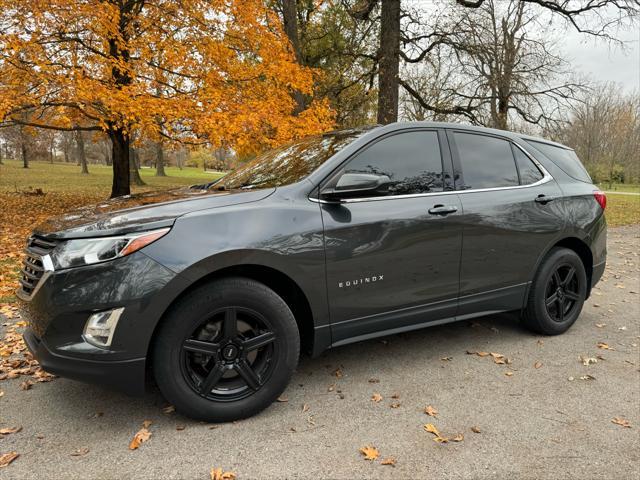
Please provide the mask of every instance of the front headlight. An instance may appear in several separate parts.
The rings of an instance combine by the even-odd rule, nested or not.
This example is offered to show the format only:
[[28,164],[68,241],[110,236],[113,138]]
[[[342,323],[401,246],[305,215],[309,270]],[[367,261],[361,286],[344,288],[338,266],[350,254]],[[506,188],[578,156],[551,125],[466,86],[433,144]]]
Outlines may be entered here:
[[169,227],[161,229],[128,234],[120,236],[97,238],[69,240],[58,245],[50,255],[55,269],[61,269],[93,264],[107,261],[130,254],[144,247],[157,240],[170,231]]

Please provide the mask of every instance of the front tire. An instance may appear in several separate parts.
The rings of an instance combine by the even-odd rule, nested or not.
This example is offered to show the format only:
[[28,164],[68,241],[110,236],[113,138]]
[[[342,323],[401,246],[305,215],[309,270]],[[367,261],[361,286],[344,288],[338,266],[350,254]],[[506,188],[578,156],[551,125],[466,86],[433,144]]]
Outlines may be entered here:
[[562,334],[570,328],[580,315],[586,297],[587,287],[587,278],[582,260],[574,251],[566,248],[554,247],[547,255],[538,270],[531,286],[527,303],[523,315],[523,322],[532,331],[546,335],[555,335]]
[[252,416],[270,405],[285,389],[297,365],[300,346],[299,333],[295,319],[287,304],[273,290],[254,280],[239,277],[218,280],[202,286],[183,297],[174,305],[161,325],[154,342],[153,365],[156,381],[165,398],[180,412],[192,418],[212,422],[226,422]]

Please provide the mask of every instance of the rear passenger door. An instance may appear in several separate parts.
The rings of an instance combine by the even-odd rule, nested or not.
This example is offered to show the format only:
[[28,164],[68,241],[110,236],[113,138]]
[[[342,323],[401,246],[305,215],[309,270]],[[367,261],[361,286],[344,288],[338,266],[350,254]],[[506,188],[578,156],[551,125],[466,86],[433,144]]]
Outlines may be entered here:
[[521,148],[507,138],[463,131],[448,131],[456,177],[456,188],[459,192],[464,212],[459,218],[462,226],[463,235],[458,316],[463,317],[474,312],[491,312],[517,309],[521,307],[527,287],[540,254],[546,246],[557,237],[564,225],[560,198],[561,192],[556,183],[540,165],[526,154]]

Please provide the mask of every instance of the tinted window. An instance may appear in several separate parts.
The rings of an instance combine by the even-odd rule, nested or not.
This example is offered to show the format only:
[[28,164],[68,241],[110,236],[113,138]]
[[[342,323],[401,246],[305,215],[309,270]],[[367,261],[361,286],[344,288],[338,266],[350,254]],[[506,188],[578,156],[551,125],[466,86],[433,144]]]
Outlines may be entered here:
[[442,164],[437,132],[425,131],[417,131],[398,134],[383,139],[375,143],[360,153],[345,166],[341,173],[370,173],[386,175],[392,180],[388,189],[379,195],[398,195],[443,191]]
[[309,137],[283,147],[263,153],[245,165],[229,173],[213,186],[213,188],[235,189],[240,188],[261,188],[287,185],[302,180],[322,164],[358,137],[366,132],[366,130],[346,130],[318,136]]
[[543,178],[543,174],[538,168],[519,148],[514,146],[513,150],[520,176],[520,184],[525,185],[535,183]]
[[473,189],[512,186],[519,185],[518,176],[511,148],[510,142],[500,139],[481,135],[461,133],[455,133],[455,142],[460,159],[464,183],[464,189]]
[[567,174],[576,179],[585,182],[592,183],[592,180],[587,172],[584,168],[579,159],[573,150],[563,148],[539,142],[526,140],[529,144],[539,151],[546,157],[552,161]]

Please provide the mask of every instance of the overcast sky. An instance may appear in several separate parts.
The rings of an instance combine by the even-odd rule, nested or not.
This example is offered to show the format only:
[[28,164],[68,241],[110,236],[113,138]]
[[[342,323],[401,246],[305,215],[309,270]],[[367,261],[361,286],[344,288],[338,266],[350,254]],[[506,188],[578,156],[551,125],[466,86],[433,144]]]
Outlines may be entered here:
[[[537,27],[544,38],[550,39],[554,46],[554,52],[562,53],[563,58],[570,61],[571,65],[574,69],[596,81],[614,82],[620,84],[625,91],[629,92],[634,90],[640,93],[640,25],[636,24],[634,28],[621,29],[617,31],[611,29],[607,32],[625,43],[624,50],[588,35],[578,32],[567,22],[563,21],[561,16],[549,13],[549,10],[532,6],[531,11],[538,13],[540,22]],[[451,8],[454,0],[404,0],[403,5],[408,5],[422,12],[445,12]],[[595,28],[599,20],[582,15],[577,23]],[[617,9],[611,7],[609,19],[617,17]],[[502,0],[493,0],[497,6],[505,6],[506,2]]]
[[624,90],[629,91],[635,90],[640,92],[640,28],[618,32],[617,37],[626,42],[625,52],[618,47],[611,46],[602,41],[595,41],[587,36],[579,33],[574,30],[568,30],[563,40],[559,43],[567,58],[576,69],[598,81],[611,81],[621,84]]

